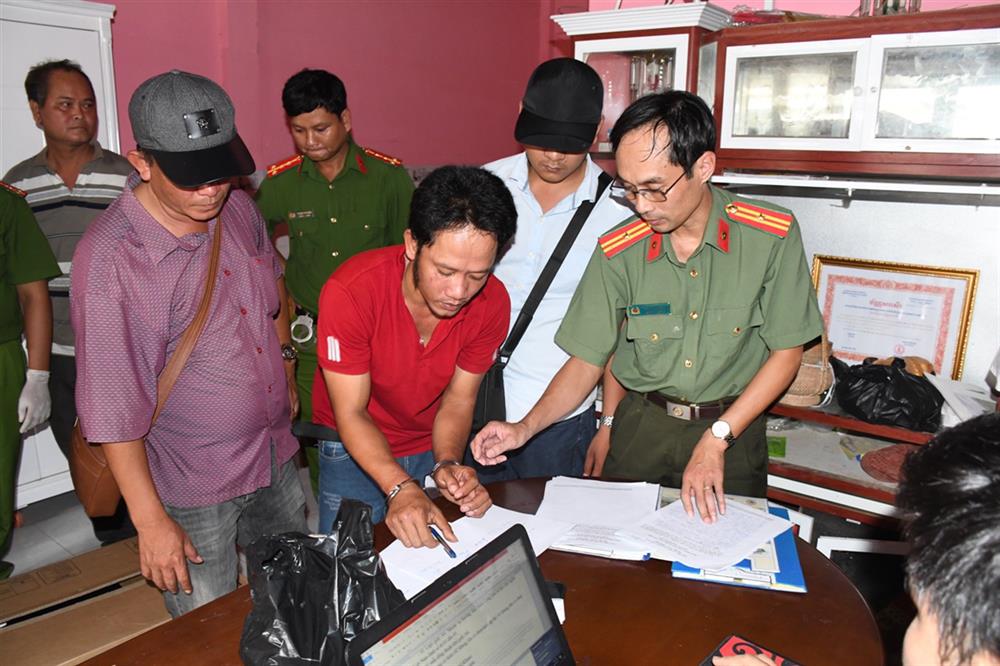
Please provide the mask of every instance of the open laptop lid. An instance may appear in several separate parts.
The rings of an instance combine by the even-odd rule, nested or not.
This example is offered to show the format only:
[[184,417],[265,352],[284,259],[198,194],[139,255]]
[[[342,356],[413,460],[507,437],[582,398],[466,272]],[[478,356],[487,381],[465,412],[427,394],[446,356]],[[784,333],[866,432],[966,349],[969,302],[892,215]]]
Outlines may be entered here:
[[571,665],[575,663],[554,609],[524,527],[515,525],[438,579],[383,619],[353,639],[349,644],[349,666],[480,664],[492,666],[518,665],[535,666]]

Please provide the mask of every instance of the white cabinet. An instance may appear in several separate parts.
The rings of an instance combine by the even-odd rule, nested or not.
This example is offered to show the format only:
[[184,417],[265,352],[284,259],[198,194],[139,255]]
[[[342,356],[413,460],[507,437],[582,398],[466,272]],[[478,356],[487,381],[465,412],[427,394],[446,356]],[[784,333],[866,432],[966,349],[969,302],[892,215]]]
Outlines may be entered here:
[[867,38],[735,46],[727,50],[720,148],[736,148],[790,150],[967,153],[1000,153],[1000,114],[995,113],[1000,103],[1000,28],[966,31],[877,35]]
[[[907,178],[1000,181],[1000,38],[1000,4],[895,16],[815,20],[797,23],[725,28],[703,45],[697,92],[713,102],[719,130],[717,169],[720,173],[780,174],[785,173],[876,175]],[[715,51],[715,76],[705,68],[712,47]]]

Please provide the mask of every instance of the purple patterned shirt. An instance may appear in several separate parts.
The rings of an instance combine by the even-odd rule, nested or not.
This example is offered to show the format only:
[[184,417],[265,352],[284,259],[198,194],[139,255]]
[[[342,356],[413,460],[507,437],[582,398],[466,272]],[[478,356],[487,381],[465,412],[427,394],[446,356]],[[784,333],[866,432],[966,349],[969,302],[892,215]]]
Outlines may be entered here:
[[132,175],[123,194],[90,225],[74,253],[70,310],[76,337],[77,370],[76,403],[84,435],[93,442],[121,442],[145,438],[150,470],[161,501],[170,506],[192,507],[216,504],[270,485],[272,440],[279,465],[290,459],[299,446],[290,431],[289,405],[284,368],[274,324],[279,304],[276,282],[282,271],[266,233],[266,225],[251,199],[242,191],[232,190],[221,214],[223,228],[219,266],[208,320],[153,429],[149,429],[156,402],[156,381],[198,308],[208,267],[215,221],[209,223],[209,232],[175,237],[153,218],[132,193],[139,177]]

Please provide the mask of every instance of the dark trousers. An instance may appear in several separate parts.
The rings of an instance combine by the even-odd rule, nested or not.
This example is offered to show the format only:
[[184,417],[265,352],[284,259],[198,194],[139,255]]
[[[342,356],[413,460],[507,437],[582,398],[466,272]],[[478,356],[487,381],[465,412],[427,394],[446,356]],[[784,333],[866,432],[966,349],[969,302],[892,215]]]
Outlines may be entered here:
[[[679,419],[668,414],[665,409],[646,400],[637,393],[629,392],[617,408],[611,434],[610,449],[603,471],[603,476],[646,481],[680,489],[684,470],[695,446],[715,419],[687,420]],[[726,493],[760,497],[765,496],[767,488],[766,414],[762,414],[737,438],[735,444],[725,453],[724,488]]]
[[521,448],[506,452],[508,458],[505,462],[491,466],[482,466],[472,458],[471,449],[467,449],[464,463],[474,467],[481,483],[510,480],[564,475],[582,476],[587,450],[597,430],[596,409],[592,406],[580,414],[556,423],[538,433]]
[[[52,354],[50,361],[49,389],[52,403],[52,409],[49,422],[59,447],[69,461],[71,453],[71,434],[77,415],[75,405],[76,368],[74,357]],[[137,533],[131,522],[124,500],[120,500],[115,515],[90,519],[97,539],[105,545],[133,536]]]

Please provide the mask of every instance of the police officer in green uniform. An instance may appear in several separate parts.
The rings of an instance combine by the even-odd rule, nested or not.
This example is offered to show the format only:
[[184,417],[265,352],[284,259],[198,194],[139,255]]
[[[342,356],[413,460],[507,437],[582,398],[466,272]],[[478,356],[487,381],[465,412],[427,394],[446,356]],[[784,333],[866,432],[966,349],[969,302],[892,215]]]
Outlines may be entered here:
[[[292,76],[283,87],[282,100],[290,131],[299,154],[269,166],[256,198],[273,238],[286,229],[290,243],[285,276],[287,288],[297,307],[291,330],[295,346],[282,349],[290,372],[293,364],[300,408],[297,433],[309,434],[312,415],[311,392],[317,368],[315,330],[319,292],[329,276],[344,260],[362,251],[400,243],[407,224],[413,183],[399,160],[359,146],[351,139],[351,116],[343,83],[332,72],[305,69]],[[315,447],[306,448],[315,482]]]
[[503,451],[515,448],[577,404],[601,376],[605,363],[613,356],[610,371],[628,393],[605,395],[615,409],[609,452],[599,452],[605,476],[639,479],[681,488],[685,508],[712,522],[725,507],[723,491],[762,497],[766,491],[765,411],[785,391],[799,368],[803,344],[821,335],[822,325],[797,224],[791,212],[768,203],[739,198],[708,184],[715,167],[715,129],[711,112],[701,99],[688,92],[674,91],[643,97],[626,109],[611,133],[618,168],[617,195],[628,200],[638,216],[601,237],[555,340],[571,356],[530,413],[517,424],[492,423],[471,444],[478,460],[485,464],[504,460]]
[[[46,422],[51,407],[48,384],[52,329],[52,314],[47,281],[62,274],[58,264],[21,191],[0,181],[0,555],[6,552],[13,522],[15,485],[22,434]],[[0,579],[8,578],[13,568],[10,563],[0,561]],[[27,367],[21,343],[22,331],[26,337],[28,352]]]

